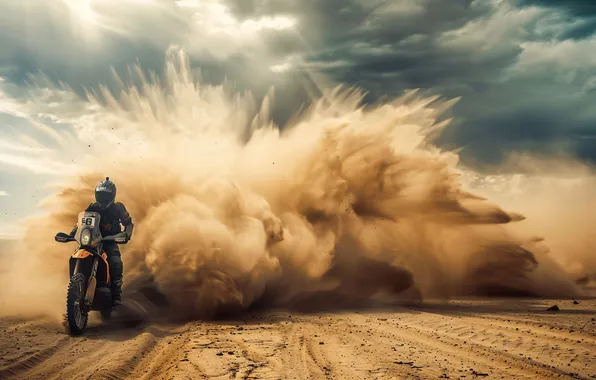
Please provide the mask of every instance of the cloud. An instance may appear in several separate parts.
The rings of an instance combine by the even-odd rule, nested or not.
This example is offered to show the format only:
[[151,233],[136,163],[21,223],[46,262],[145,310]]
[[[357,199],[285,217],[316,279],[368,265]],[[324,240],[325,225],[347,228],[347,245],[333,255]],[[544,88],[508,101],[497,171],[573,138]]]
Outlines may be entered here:
[[523,49],[515,65],[509,68],[509,74],[517,78],[541,78],[550,77],[552,81],[565,85],[575,85],[578,90],[589,93],[596,89],[596,53],[596,36],[591,38],[578,41],[566,40],[555,42],[546,42],[538,41],[526,42],[521,45]]
[[[127,76],[127,66],[138,59],[144,67],[163,75],[164,52],[172,45],[184,47],[206,83],[216,83],[230,78],[238,90],[252,89],[259,99],[275,84],[279,104],[285,105],[273,111],[275,121],[283,122],[297,105],[307,102],[320,83],[322,74],[327,82],[360,86],[368,92],[367,101],[402,93],[405,89],[418,88],[448,97],[463,97],[453,110],[455,122],[442,139],[443,147],[465,147],[464,160],[469,164],[498,164],[509,152],[526,150],[554,154],[565,151],[588,160],[594,159],[594,128],[596,117],[589,106],[594,101],[596,81],[594,74],[595,44],[591,26],[596,25],[594,7],[581,1],[467,0],[434,0],[394,2],[379,0],[282,1],[198,0],[92,0],[85,2],[64,0],[55,2],[15,2],[4,5],[0,17],[0,35],[5,36],[0,54],[0,72],[12,83],[21,84],[40,69],[45,73],[47,81],[66,81],[80,96],[84,95],[83,86],[92,87],[104,82],[116,95],[121,89],[111,78],[111,65],[122,76]],[[49,101],[29,107],[41,117],[48,113]]]
[[228,79],[239,91],[251,89],[261,98],[271,85],[276,85],[282,89],[279,95],[283,97],[283,87],[293,98],[296,91],[289,88],[298,88],[302,75],[273,73],[270,67],[284,61],[289,54],[304,50],[304,44],[298,32],[302,21],[296,15],[283,11],[251,17],[238,18],[224,1],[122,0],[90,0],[86,1],[60,0],[49,2],[12,2],[0,5],[0,76],[11,82],[21,86],[31,81],[30,76],[42,71],[49,81],[66,83],[82,97],[85,89],[104,84],[117,93],[121,89],[112,79],[112,67],[122,77],[129,76],[128,66],[138,61],[147,69],[163,75],[165,52],[172,46],[181,46],[187,51],[194,66],[199,67],[204,83],[218,83]]
[[224,2],[215,0],[206,1],[188,0],[154,0],[138,1],[92,0],[86,1],[62,0],[50,2],[17,2],[3,5],[0,30],[4,39],[4,47],[0,59],[8,62],[2,66],[11,67],[20,61],[45,65],[44,69],[54,69],[58,64],[80,69],[98,67],[125,62],[129,64],[141,52],[158,52],[156,59],[163,62],[163,53],[169,45],[175,44],[183,46],[197,57],[226,59],[235,54],[256,55],[267,54],[268,48],[267,39],[278,33],[292,33],[298,21],[292,15],[279,14],[241,20],[236,19]]
[[0,190],[0,196],[9,196],[9,193],[5,191]]
[[318,12],[317,18],[325,18],[329,31],[319,39],[326,42],[325,47],[306,53],[300,60],[294,57],[274,67],[278,71],[305,70],[320,70],[337,82],[360,85],[369,91],[368,99],[373,100],[388,94],[394,95],[410,88],[421,88],[450,97],[463,97],[453,111],[456,121],[442,139],[445,147],[464,147],[464,161],[471,165],[499,164],[510,152],[527,151],[543,154],[569,154],[593,161],[596,140],[590,137],[595,133],[596,117],[590,104],[594,104],[594,58],[596,54],[592,37],[579,40],[565,38],[566,34],[584,21],[564,10],[541,5],[517,7],[515,2],[498,1],[448,2],[425,1],[416,3],[425,7],[411,11],[405,19],[395,22],[400,16],[389,11],[387,2],[366,3],[352,2],[344,7],[337,6],[335,12]]
[[522,6],[526,5],[549,7],[555,7],[560,8],[578,16],[585,17],[596,16],[596,4],[592,2],[583,0],[518,0],[517,4],[522,5]]

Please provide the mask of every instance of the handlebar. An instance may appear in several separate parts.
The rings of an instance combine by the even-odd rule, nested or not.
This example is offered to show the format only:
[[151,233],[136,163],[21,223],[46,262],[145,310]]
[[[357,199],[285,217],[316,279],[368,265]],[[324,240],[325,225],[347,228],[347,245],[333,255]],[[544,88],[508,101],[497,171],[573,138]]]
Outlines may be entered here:
[[115,235],[107,236],[102,238],[102,241],[104,242],[108,241],[109,243],[110,241],[115,242],[119,244],[126,244],[128,240],[128,235],[124,232],[122,232]]
[[[122,232],[115,235],[107,236],[102,238],[102,242],[115,242],[118,244],[127,244],[128,238],[126,232]],[[63,232],[59,232],[55,237],[55,241],[62,243],[71,242],[76,240],[75,238]]]

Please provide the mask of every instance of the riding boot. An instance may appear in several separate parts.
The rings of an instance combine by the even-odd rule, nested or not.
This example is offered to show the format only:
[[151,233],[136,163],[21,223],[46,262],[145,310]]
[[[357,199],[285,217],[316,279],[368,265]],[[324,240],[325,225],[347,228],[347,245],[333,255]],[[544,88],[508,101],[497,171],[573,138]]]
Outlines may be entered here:
[[113,306],[121,305],[121,297],[123,280],[122,269],[118,270],[122,266],[118,267],[116,264],[113,272],[113,276],[112,280],[111,285],[112,300]]
[[117,285],[113,284],[112,289],[112,300],[113,306],[117,306],[121,305],[121,294],[122,290],[121,289],[121,285],[119,286],[115,286]]

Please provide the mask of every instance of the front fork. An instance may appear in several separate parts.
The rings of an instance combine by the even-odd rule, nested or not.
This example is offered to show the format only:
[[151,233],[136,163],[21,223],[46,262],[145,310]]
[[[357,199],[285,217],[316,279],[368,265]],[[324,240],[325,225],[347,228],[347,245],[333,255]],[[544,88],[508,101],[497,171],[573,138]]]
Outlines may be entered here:
[[[84,301],[84,307],[86,311],[91,310],[95,293],[97,281],[96,277],[98,266],[99,256],[93,254],[93,262],[90,275],[88,281]],[[83,260],[79,258],[76,262],[73,273],[79,273],[80,269],[80,265]]]
[[89,311],[92,306],[96,288],[97,281],[96,277],[98,265],[99,257],[100,256],[94,255],[94,259],[91,274],[87,286],[87,290],[85,296],[85,306]]

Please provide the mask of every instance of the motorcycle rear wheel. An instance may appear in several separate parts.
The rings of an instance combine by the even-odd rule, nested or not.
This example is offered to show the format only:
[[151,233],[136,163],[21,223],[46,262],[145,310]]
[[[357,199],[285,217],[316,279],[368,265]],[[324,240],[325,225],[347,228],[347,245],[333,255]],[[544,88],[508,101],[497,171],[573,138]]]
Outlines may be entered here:
[[88,319],[88,312],[84,310],[84,301],[87,282],[83,273],[76,273],[71,278],[68,286],[66,314],[69,330],[72,335],[77,335],[81,334],[87,325]]

